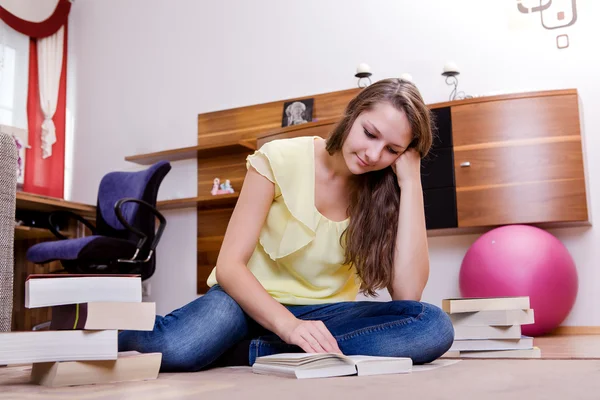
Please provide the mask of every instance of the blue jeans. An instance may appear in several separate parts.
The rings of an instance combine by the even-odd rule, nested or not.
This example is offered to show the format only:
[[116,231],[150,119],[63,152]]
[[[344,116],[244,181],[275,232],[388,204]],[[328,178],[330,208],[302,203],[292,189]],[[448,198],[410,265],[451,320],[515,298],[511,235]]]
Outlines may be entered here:
[[[246,314],[232,297],[219,286],[215,285],[203,296],[163,317],[157,316],[153,331],[123,331],[119,333],[119,351],[137,350],[142,353],[159,352],[163,354],[161,371],[196,371],[208,368],[227,350],[241,341],[250,339],[249,360],[251,366],[257,357],[285,352],[302,352],[299,347],[285,343],[279,337],[263,328]],[[382,302],[358,301],[304,306],[285,306],[300,320],[322,320],[336,340],[341,351],[347,355],[362,355],[410,357],[415,364],[430,362],[436,359],[449,349],[454,339],[454,331],[449,317],[439,308],[429,304],[415,301],[398,301]]]

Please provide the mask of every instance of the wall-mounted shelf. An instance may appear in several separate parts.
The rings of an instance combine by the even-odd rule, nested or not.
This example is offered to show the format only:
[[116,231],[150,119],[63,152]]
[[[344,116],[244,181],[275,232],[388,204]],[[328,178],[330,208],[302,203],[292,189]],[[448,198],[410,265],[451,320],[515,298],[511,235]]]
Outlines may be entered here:
[[330,118],[325,118],[301,124],[284,127],[273,129],[268,131],[264,134],[259,136],[259,138],[262,138],[283,133],[291,132],[297,130],[305,130],[309,128],[325,125],[330,125],[335,123],[339,121],[341,117],[334,117]]
[[[151,165],[162,160],[171,161],[220,156],[252,151],[257,149],[257,139],[248,139],[225,143],[216,143],[180,148],[130,156],[125,157],[125,160],[143,165]],[[266,138],[272,136],[304,129],[326,125],[330,125],[338,121],[338,117],[333,118],[327,118],[298,125],[267,130],[263,135],[259,135],[260,138]]]
[[176,209],[191,208],[191,207],[196,208],[198,203],[198,198],[179,198],[181,199],[166,200],[157,202],[157,209],[161,211],[168,210]]
[[[15,240],[22,240],[45,239],[57,239],[51,231],[47,229],[34,227],[25,226],[19,225],[21,226],[15,226]],[[67,232],[62,231],[61,234],[68,237],[73,236]]]
[[166,210],[179,209],[193,207],[197,207],[201,209],[221,208],[234,206],[240,194],[236,192],[236,193],[220,195],[206,195],[193,198],[186,198],[161,201],[157,202],[157,208],[160,210]]
[[151,153],[128,156],[124,160],[143,165],[151,165],[159,161],[178,161],[183,160],[218,156],[246,152],[256,150],[256,140],[240,140],[240,141],[221,144],[217,144],[201,145],[189,147],[174,149]]

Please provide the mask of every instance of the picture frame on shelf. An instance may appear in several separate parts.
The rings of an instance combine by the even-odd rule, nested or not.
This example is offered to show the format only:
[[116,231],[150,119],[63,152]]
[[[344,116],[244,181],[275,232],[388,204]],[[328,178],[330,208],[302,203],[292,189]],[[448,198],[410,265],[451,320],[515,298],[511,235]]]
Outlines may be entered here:
[[282,127],[286,127],[311,122],[313,113],[314,103],[314,98],[307,98],[309,99],[304,99],[285,102],[283,108],[282,123]]

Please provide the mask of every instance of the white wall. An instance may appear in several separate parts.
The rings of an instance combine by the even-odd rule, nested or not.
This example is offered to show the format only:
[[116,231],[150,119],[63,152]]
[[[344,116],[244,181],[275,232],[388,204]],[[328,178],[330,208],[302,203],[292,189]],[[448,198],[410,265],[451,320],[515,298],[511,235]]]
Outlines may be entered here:
[[[600,149],[600,80],[597,76],[600,4],[592,0],[578,0],[578,20],[572,27],[550,30],[542,28],[539,13],[520,15],[513,0],[432,0],[425,2],[390,0],[373,1],[341,0],[292,2],[273,0],[204,2],[189,0],[173,2],[154,0],[78,0],[72,7],[69,56],[76,69],[70,81],[76,88],[69,107],[76,110],[74,117],[73,200],[94,202],[99,178],[110,170],[136,168],[122,160],[127,155],[196,144],[196,118],[199,113],[355,87],[354,69],[361,61],[371,64],[375,80],[410,72],[428,103],[445,101],[450,91],[440,74],[445,62],[452,60],[461,67],[460,88],[473,95],[576,87],[580,94],[587,171],[598,171],[600,160],[595,155]],[[152,282],[152,298],[158,302],[158,311],[162,314],[195,298],[195,243],[196,220],[193,209],[169,213],[169,224],[164,241],[160,246],[158,271]],[[553,231],[567,246],[577,263],[580,280],[579,297],[565,325],[600,325],[598,262],[600,255],[600,230],[596,228],[574,228]],[[457,278],[462,257],[477,235],[430,238],[432,271],[423,299],[439,305],[441,298],[458,295]],[[174,167],[160,193],[161,198],[195,195],[196,168],[193,162]],[[588,190],[593,215],[600,213],[600,180],[597,172],[590,175]],[[569,34],[570,48],[557,50],[556,35]],[[543,15],[546,21],[556,14],[556,8]],[[558,8],[563,1],[552,2]]]

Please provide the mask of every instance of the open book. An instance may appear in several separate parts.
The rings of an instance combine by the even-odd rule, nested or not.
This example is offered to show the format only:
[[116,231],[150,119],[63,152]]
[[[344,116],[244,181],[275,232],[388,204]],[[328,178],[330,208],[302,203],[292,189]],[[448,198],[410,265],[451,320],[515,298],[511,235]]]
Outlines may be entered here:
[[290,377],[294,377],[298,379],[332,377],[338,376],[357,375],[361,376],[386,374],[407,373],[412,372],[412,362],[411,358],[397,357],[351,356],[329,353],[283,353],[269,356],[258,357],[252,367],[254,373]]

